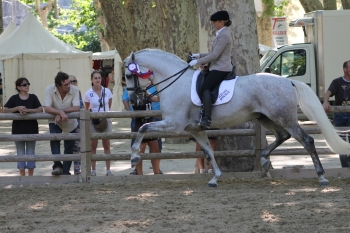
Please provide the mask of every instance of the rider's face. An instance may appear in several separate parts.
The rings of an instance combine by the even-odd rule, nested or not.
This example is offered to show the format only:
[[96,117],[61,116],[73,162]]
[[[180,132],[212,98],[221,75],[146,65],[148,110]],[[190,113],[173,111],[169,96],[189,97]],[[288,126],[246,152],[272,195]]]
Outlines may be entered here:
[[216,30],[220,30],[224,25],[223,21],[221,20],[216,20],[218,21],[213,21],[213,25]]

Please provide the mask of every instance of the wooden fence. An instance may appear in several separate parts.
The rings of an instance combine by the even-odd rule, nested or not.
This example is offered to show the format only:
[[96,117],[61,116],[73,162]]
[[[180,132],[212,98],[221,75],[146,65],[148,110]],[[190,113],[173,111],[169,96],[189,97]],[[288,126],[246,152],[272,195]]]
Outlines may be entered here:
[[[39,161],[81,161],[81,173],[79,176],[21,177],[0,177],[0,183],[16,183],[71,182],[88,182],[115,179],[124,180],[146,180],[151,178],[148,176],[91,177],[91,161],[120,160],[130,160],[130,153],[112,154],[107,155],[101,154],[91,154],[90,143],[90,139],[130,139],[135,138],[137,133],[90,133],[90,120],[104,117],[111,118],[130,118],[146,116],[161,116],[161,111],[114,112],[110,112],[92,113],[83,109],[79,112],[68,114],[69,118],[80,118],[80,134],[73,134],[69,133],[63,134],[10,135],[0,135],[0,141],[36,141],[59,140],[75,140],[80,139],[80,154],[67,154],[55,155],[49,154],[30,156],[0,156],[0,162]],[[255,146],[254,150],[215,151],[215,157],[256,157],[255,172],[250,174],[252,176],[257,176],[261,169],[259,156],[261,149],[266,147],[266,135],[271,134],[257,123],[255,129],[242,129],[212,130],[207,132],[209,136],[255,136]],[[147,153],[141,154],[142,160],[159,159],[205,158],[203,152],[180,152],[178,153]],[[6,114],[0,114],[0,121],[7,120],[53,119],[53,115],[45,113],[39,113],[23,116],[19,114],[8,113]],[[308,155],[308,152],[302,148],[277,149],[270,155]],[[158,133],[147,133],[144,138],[161,138],[188,137],[191,135],[185,132],[180,134]],[[341,169],[330,172],[336,176],[350,176],[348,169]],[[350,107],[337,106],[331,108],[331,112],[350,112]],[[334,154],[329,148],[317,148],[318,154]],[[281,177],[294,177],[277,170],[271,170],[272,174]],[[317,134],[321,133],[317,127],[305,129],[308,134]],[[305,177],[316,177],[315,171],[313,170],[302,175]],[[176,175],[168,178],[193,178],[197,175],[178,176]],[[234,173],[235,176],[239,175],[244,177],[248,174]],[[152,176],[156,179],[164,179],[157,176]],[[302,171],[299,171],[297,177],[301,175]],[[200,177],[207,177],[201,174]],[[165,177],[170,175],[160,176]]]

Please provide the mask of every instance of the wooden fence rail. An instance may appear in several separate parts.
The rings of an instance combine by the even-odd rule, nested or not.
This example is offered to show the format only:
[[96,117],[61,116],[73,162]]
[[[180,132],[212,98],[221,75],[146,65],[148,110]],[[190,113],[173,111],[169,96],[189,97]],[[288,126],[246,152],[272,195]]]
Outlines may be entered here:
[[[64,140],[76,140],[80,139],[80,154],[42,155],[36,155],[31,157],[5,156],[0,156],[0,162],[38,161],[81,161],[81,174],[80,181],[85,182],[91,179],[91,161],[120,160],[130,160],[130,153],[122,153],[106,155],[102,154],[92,155],[90,151],[90,139],[131,139],[136,137],[137,133],[90,133],[90,119],[109,117],[107,118],[127,118],[161,116],[161,111],[148,111],[91,113],[85,110],[81,110],[80,113],[72,113],[68,114],[68,118],[80,118],[80,134],[56,134],[18,135],[0,134],[0,141],[29,141]],[[215,157],[256,157],[256,166],[255,170],[260,170],[259,153],[266,145],[266,135],[272,134],[263,128],[257,123],[255,129],[239,129],[215,130],[207,131],[208,136],[255,136],[255,150],[215,151]],[[149,153],[141,154],[143,160],[156,159],[171,159],[200,158],[204,157],[203,152],[180,152],[178,153]],[[19,114],[9,113],[5,114],[0,114],[0,121],[5,120],[20,120],[43,119],[53,119],[53,115],[45,113],[30,114],[23,116]],[[286,149],[277,149],[273,151],[271,155],[305,155],[309,153],[303,148],[288,148]],[[179,134],[161,133],[147,133],[144,138],[160,138],[191,137],[189,133],[183,132]],[[342,106],[331,107],[331,112],[350,112],[350,107]],[[321,133],[318,127],[307,127],[303,130],[310,134],[317,134]],[[328,148],[317,148],[318,154],[335,154]]]

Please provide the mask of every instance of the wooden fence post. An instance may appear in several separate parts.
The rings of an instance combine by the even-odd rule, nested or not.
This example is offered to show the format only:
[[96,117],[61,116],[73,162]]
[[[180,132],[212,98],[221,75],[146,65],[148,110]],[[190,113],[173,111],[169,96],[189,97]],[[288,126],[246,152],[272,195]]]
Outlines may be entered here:
[[91,174],[91,147],[90,134],[91,136],[90,129],[90,113],[89,111],[85,109],[81,109],[80,112],[80,146],[81,166],[81,172],[82,182],[88,182],[87,177],[92,175]]
[[254,170],[257,171],[261,171],[262,168],[260,162],[260,156],[261,150],[265,148],[267,145],[266,134],[266,130],[261,124],[256,121],[255,122],[255,156],[256,154],[255,166]]

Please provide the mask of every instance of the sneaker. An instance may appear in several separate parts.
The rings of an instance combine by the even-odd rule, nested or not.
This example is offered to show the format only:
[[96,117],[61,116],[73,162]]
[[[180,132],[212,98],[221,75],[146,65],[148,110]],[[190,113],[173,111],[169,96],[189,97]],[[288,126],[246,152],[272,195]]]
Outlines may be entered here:
[[109,170],[106,171],[106,176],[113,176],[112,172]]
[[58,167],[54,168],[56,169],[52,169],[54,170],[50,173],[53,175],[61,175],[63,173],[62,168]]
[[91,176],[96,176],[96,171],[94,170],[91,171]]
[[213,173],[213,169],[208,169],[208,173]]
[[134,171],[129,174],[131,175],[138,175],[136,168]]
[[206,173],[206,169],[200,169],[200,173],[203,174],[201,173]]

